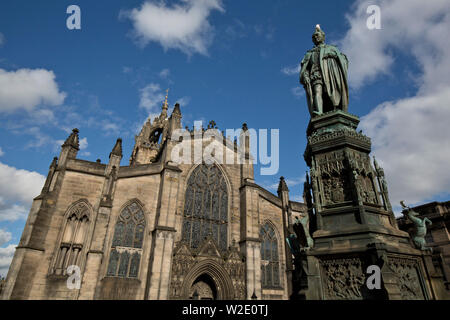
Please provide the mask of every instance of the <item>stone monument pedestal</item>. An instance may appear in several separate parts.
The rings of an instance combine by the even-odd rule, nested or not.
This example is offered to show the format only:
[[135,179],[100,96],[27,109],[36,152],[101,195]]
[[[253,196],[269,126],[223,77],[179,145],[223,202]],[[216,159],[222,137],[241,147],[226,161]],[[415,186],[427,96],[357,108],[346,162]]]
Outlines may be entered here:
[[[424,258],[424,252],[417,249],[411,244],[409,234],[399,230],[390,203],[383,171],[376,163],[373,167],[370,160],[371,144],[370,138],[356,131],[359,121],[357,116],[338,110],[319,115],[311,119],[307,130],[308,142],[304,156],[306,162],[310,168],[310,182],[308,191],[312,196],[312,228],[311,233],[314,240],[314,247],[307,252],[306,272],[308,280],[308,287],[304,292],[307,299],[435,299],[436,295],[430,281],[434,268],[431,262]],[[370,290],[367,285],[367,280],[374,272],[371,266],[378,266],[381,274],[381,288]]]

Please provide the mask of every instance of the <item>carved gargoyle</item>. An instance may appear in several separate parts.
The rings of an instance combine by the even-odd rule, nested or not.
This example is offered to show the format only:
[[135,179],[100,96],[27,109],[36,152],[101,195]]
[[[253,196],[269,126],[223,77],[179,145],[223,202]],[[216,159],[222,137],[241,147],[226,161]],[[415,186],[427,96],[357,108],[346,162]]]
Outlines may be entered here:
[[425,245],[426,243],[425,238],[427,231],[427,224],[430,225],[433,223],[426,217],[422,219],[419,218],[419,213],[416,212],[409,207],[404,204],[404,200],[399,202],[404,210],[402,213],[414,224],[414,232],[412,236],[414,244],[417,249],[424,251],[428,251],[432,252],[432,248],[426,247]]

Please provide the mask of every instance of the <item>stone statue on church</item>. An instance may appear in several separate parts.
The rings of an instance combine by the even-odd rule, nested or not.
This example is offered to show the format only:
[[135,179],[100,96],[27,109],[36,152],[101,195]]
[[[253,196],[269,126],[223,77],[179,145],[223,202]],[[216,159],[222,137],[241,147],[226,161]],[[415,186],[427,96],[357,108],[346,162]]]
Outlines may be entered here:
[[315,47],[307,52],[301,62],[300,79],[300,83],[303,85],[306,92],[308,107],[311,117],[335,110],[347,111],[348,107],[348,83],[347,78],[348,60],[345,54],[341,53],[337,47],[325,44],[325,34],[318,24],[312,37]]

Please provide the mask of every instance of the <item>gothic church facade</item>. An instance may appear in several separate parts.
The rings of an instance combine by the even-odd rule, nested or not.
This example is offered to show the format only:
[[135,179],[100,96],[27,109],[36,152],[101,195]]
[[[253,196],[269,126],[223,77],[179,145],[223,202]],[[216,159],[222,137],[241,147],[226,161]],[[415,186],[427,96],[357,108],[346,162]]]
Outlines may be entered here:
[[[41,194],[34,199],[20,242],[16,250],[2,293],[4,299],[288,299],[292,289],[292,257],[286,243],[288,219],[305,217],[308,211],[304,204],[290,201],[288,188],[281,178],[277,196],[255,183],[252,163],[248,152],[244,152],[243,161],[226,164],[217,162],[207,163],[192,158],[192,163],[175,163],[170,155],[179,142],[172,139],[173,133],[181,128],[181,108],[177,103],[169,117],[167,99],[158,118],[147,121],[136,138],[129,165],[121,167],[122,151],[122,140],[118,139],[110,154],[108,163],[92,162],[76,158],[79,147],[78,129],[74,129],[62,146],[59,159],[54,158]],[[237,159],[242,156],[236,143],[225,139],[226,143],[212,142],[228,156]],[[190,146],[206,143],[201,130],[182,130],[191,137]],[[68,286],[77,266],[79,271],[79,286]],[[244,150],[250,146],[245,124],[242,131]]]

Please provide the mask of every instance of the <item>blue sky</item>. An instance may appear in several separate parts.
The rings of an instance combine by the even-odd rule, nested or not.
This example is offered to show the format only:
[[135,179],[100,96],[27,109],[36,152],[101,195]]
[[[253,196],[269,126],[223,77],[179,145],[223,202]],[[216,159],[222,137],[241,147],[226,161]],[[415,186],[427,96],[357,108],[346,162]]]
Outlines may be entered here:
[[[385,168],[393,204],[403,199],[410,204],[447,200],[450,181],[448,166],[450,155],[448,120],[450,116],[450,45],[445,43],[450,31],[450,6],[448,1],[390,1],[278,1],[266,0],[252,1],[200,0],[155,2],[139,0],[131,1],[26,1],[1,1],[0,11],[0,275],[5,273],[15,246],[18,242],[33,197],[38,195],[52,158],[59,155],[59,147],[73,127],[79,128],[83,146],[78,158],[94,161],[99,158],[105,163],[117,137],[123,137],[124,157],[121,165],[127,165],[134,143],[134,136],[148,116],[159,112],[165,89],[170,87],[169,104],[180,101],[184,125],[192,126],[195,120],[215,120],[219,129],[238,128],[245,122],[253,129],[280,129],[280,170],[275,176],[258,176],[259,168],[255,170],[257,182],[273,192],[280,176],[288,178],[292,198],[300,201],[304,174],[307,169],[302,156],[306,143],[305,131],[309,118],[304,94],[298,83],[297,65],[306,51],[312,47],[311,36],[316,24],[320,23],[327,36],[327,43],[337,44],[350,60],[350,112],[362,118],[361,128],[373,140],[373,153]],[[381,8],[381,30],[369,30],[366,26],[367,8],[372,3]],[[66,9],[71,3],[81,7],[81,30],[68,30]]]

